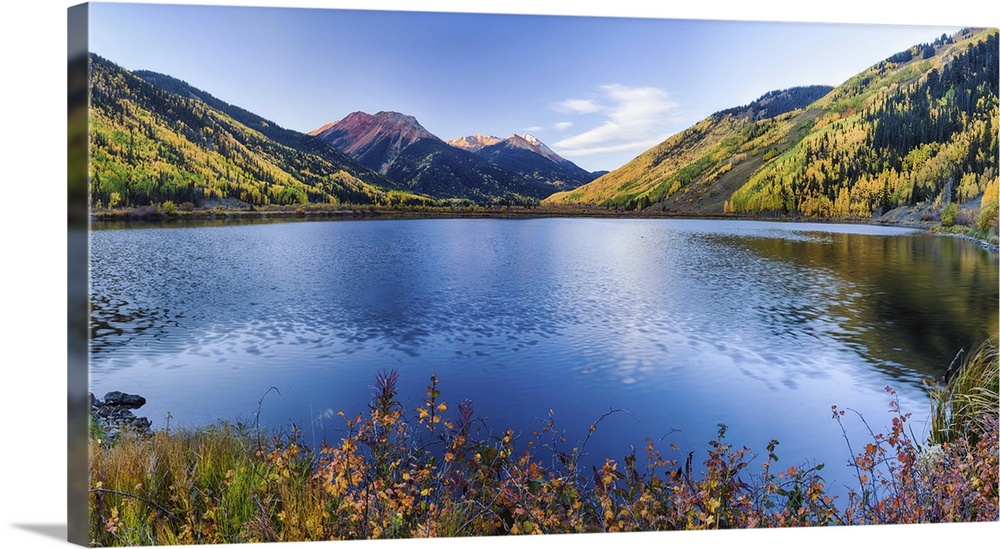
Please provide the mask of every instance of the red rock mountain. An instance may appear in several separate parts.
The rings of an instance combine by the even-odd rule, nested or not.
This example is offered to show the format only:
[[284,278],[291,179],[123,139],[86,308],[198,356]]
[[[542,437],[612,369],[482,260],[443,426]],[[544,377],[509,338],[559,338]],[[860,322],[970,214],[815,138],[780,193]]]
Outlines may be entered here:
[[308,133],[322,139],[355,158],[364,165],[385,174],[403,149],[421,139],[441,140],[421,126],[413,116],[389,111],[382,111],[373,115],[359,111],[351,113],[341,120],[330,123]]

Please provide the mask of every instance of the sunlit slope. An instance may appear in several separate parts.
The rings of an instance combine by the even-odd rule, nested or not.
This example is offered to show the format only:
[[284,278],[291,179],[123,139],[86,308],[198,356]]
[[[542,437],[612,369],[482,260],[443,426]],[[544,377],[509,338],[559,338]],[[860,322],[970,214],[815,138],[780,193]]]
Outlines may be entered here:
[[[619,169],[573,191],[551,195],[546,204],[586,204],[627,209],[647,209],[689,213],[746,212],[824,217],[868,217],[902,205],[927,204],[938,205],[952,201],[973,201],[984,194],[995,195],[997,167],[997,29],[968,29],[913,47],[867,69],[831,91],[811,97],[798,89],[773,92],[749,105],[720,112],[671,137]],[[793,92],[780,110],[754,109],[774,95]]]
[[925,205],[933,210],[951,202],[976,202],[997,178],[998,52],[997,29],[970,30],[904,51],[860,73],[814,105],[823,111],[812,130],[799,142],[752,174],[747,183],[732,195],[729,208],[738,212],[778,212],[820,217],[870,217],[901,206]]
[[745,182],[750,172],[787,147],[787,143],[809,128],[817,113],[802,111],[804,107],[833,89],[826,86],[810,86],[770,92],[748,105],[718,112],[645,152],[624,166],[572,191],[553,195],[546,200],[546,204],[590,204],[632,209],[643,209],[654,205],[656,209],[673,209],[679,207],[700,211],[722,210],[723,202],[733,191]]
[[[172,85],[161,88],[96,55],[90,55],[90,149],[91,204],[100,207],[135,207],[171,201],[178,205],[189,202],[194,206],[232,199],[257,206],[275,204],[328,203],[373,204],[402,199],[401,193],[380,188],[392,185],[384,177],[360,165],[318,139],[277,127],[249,112],[230,109],[231,115],[219,109],[221,102],[189,86],[183,94],[174,80],[161,76],[160,81]],[[191,90],[213,102],[214,106],[195,96]]]

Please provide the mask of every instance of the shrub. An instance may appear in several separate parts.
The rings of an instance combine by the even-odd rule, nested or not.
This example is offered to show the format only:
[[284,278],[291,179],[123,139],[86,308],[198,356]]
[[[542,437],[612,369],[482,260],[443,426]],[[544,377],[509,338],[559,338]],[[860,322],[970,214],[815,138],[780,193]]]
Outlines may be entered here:
[[956,218],[955,223],[964,227],[976,227],[978,220],[979,212],[978,208],[973,207],[971,208],[960,208]]
[[998,224],[998,200],[992,200],[984,203],[981,208],[977,221],[977,226],[981,231],[986,232],[992,231],[996,232]]
[[[899,409],[893,389],[886,387],[893,399],[890,403],[892,426],[888,433],[873,433],[872,438],[854,458],[857,488],[848,492],[848,501],[839,517],[846,524],[908,524],[936,522],[996,521],[998,516],[998,461],[997,416],[990,412],[977,423],[977,441],[958,436],[954,441],[923,447],[908,436],[906,424],[910,416]],[[840,423],[846,411],[834,407],[834,418]]]
[[947,227],[953,226],[957,218],[959,211],[959,207],[957,203],[951,202],[944,206],[941,210],[940,219],[941,217],[941,225]]

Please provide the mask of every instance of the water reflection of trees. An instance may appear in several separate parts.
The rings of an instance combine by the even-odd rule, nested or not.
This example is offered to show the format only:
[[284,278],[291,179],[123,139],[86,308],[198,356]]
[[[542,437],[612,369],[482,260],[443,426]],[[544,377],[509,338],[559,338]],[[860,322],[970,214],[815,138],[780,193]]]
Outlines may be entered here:
[[890,376],[908,378],[941,377],[960,349],[968,350],[983,340],[998,333],[998,268],[996,256],[967,241],[939,236],[921,235],[895,237],[826,233],[803,239],[769,238],[742,238],[742,246],[763,258],[793,264],[806,276],[820,268],[846,283],[828,286],[833,294],[826,304],[815,304],[841,323],[844,335],[860,346],[873,362]]
[[138,306],[123,300],[118,300],[103,296],[92,295],[90,301],[90,349],[93,354],[117,347],[124,346],[133,339],[146,335],[158,339],[166,334],[168,330],[179,325],[177,319],[180,315],[171,315],[168,310]]

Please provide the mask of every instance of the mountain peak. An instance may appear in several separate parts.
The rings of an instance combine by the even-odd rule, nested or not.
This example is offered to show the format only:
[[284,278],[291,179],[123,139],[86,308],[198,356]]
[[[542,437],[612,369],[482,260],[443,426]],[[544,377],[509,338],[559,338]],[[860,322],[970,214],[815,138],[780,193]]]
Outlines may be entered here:
[[494,136],[487,136],[480,134],[467,136],[454,139],[447,142],[450,145],[473,152],[479,151],[484,148],[502,142],[501,138]]
[[512,134],[504,139],[491,135],[476,134],[454,139],[446,142],[450,145],[473,152],[478,152],[485,148],[497,145],[530,150],[556,163],[562,163],[567,162],[535,137],[529,134]]
[[542,145],[541,141],[537,139],[537,138],[530,134],[525,134],[521,135],[515,134],[513,135],[519,137],[524,140],[530,144],[535,146]]
[[343,126],[372,128],[381,132],[400,133],[415,137],[435,137],[420,124],[415,117],[394,111],[380,111],[373,115],[359,110],[351,113],[341,120],[333,124]]
[[374,116],[375,119],[402,125],[415,126],[423,129],[422,127],[414,116],[392,111],[379,111]]
[[360,111],[355,111],[338,121],[327,124],[308,133],[328,142],[340,150],[357,158],[363,164],[384,174],[393,160],[401,150],[420,139],[441,140],[421,126],[415,117],[392,111],[381,111],[373,115]]
[[390,111],[382,111],[373,115],[362,112],[351,113],[341,120],[326,125],[311,132],[338,149],[352,156],[363,165],[376,170],[390,179],[422,192],[468,197],[477,193],[470,190],[478,185],[477,181],[507,181],[518,194],[540,198],[555,191],[576,187],[593,179],[592,174],[561,157],[531,135],[512,135],[504,139],[492,135],[474,134],[445,142],[426,131],[412,116]]
[[520,135],[518,134],[513,134],[503,141],[506,146],[530,150],[558,164],[562,164],[568,162],[535,137],[529,134]]

